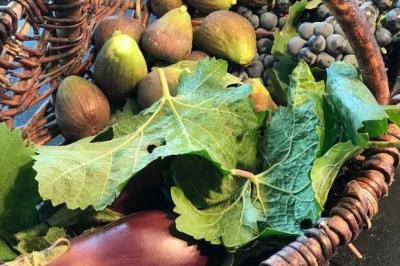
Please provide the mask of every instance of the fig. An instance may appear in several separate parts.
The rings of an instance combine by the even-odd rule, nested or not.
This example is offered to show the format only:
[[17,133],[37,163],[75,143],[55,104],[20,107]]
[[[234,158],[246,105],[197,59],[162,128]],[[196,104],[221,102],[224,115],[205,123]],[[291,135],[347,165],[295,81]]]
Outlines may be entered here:
[[57,90],[55,104],[55,110],[56,120],[63,135],[70,140],[75,140],[94,135],[101,131],[108,123],[110,116],[110,108],[108,100],[99,88],[89,81],[79,76],[69,76],[63,80]]
[[139,42],[142,34],[144,30],[144,27],[139,20],[131,17],[123,16],[111,16],[107,17],[99,22],[94,31],[94,35],[93,36],[96,50],[99,51],[109,38],[110,39],[115,31],[119,31],[132,37],[137,42]]
[[48,266],[125,266],[131,265],[136,266],[161,265],[166,266],[203,266],[210,265],[213,253],[205,254],[207,250],[196,243],[191,239],[187,240],[183,238],[181,234],[177,233],[173,226],[173,217],[167,213],[157,210],[149,210],[130,215],[100,229],[80,236],[72,239],[70,249],[66,252],[48,264]]
[[192,29],[191,18],[185,5],[168,12],[163,16],[148,27],[142,35],[142,45],[145,51],[151,56],[157,59],[172,63],[174,63],[184,59],[190,54],[192,47],[193,34]]
[[253,79],[248,79],[244,82],[252,86],[252,91],[250,95],[250,97],[254,103],[254,111],[256,112],[260,112],[268,110],[276,110],[277,106],[270,96],[269,92],[262,83],[260,79],[255,78]]
[[196,45],[209,53],[209,54],[227,59],[239,64],[244,65],[249,64],[256,55],[256,34],[251,24],[247,19],[236,13],[230,11],[220,10],[209,14],[203,21],[200,27],[196,32],[195,37],[195,41]]
[[134,39],[128,35],[117,31],[113,35],[105,44],[101,49],[96,58],[93,72],[95,81],[108,98],[113,101],[120,101],[133,92],[137,85],[148,73],[146,61],[138,45]]
[[150,2],[152,11],[157,17],[161,17],[162,16],[169,11],[173,9],[181,7],[183,5],[182,0],[151,0]]
[[198,61],[207,57],[209,56],[205,53],[201,51],[192,51],[186,59],[187,60]]
[[237,1],[235,0],[188,0],[188,3],[195,8],[200,11],[207,14],[217,10],[228,10],[232,7],[231,6],[235,5]]
[[[160,99],[163,95],[162,91],[162,87],[158,72],[153,70],[140,82],[137,91],[137,101],[140,108],[144,109],[150,106],[155,102]],[[171,96],[177,96],[177,91],[178,83],[180,74],[184,71],[190,71],[188,70],[193,69],[197,62],[193,61],[183,61],[179,63],[168,67],[161,68],[165,75],[167,82],[169,90]]]
[[267,5],[269,1],[267,0],[239,0],[239,3],[243,4],[247,6],[254,7],[261,7]]

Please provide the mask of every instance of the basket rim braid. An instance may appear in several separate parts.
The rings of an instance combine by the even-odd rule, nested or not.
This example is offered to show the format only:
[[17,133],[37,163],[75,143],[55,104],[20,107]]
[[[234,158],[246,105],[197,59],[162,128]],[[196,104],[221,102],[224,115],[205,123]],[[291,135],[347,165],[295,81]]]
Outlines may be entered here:
[[[53,97],[62,77],[66,75],[78,75],[90,77],[89,70],[95,58],[94,50],[91,46],[91,35],[97,22],[106,17],[116,13],[123,16],[129,10],[136,10],[133,14],[146,26],[150,16],[146,5],[141,6],[141,1],[117,0],[15,0],[0,8],[0,51],[0,122],[5,122],[9,128],[21,128],[24,138],[39,145],[45,145],[60,135],[55,119],[53,104]],[[349,162],[349,169],[339,178],[347,181],[339,199],[329,213],[329,217],[320,218],[315,226],[291,243],[270,257],[265,259],[260,265],[325,265],[335,253],[339,245],[351,245],[361,231],[371,227],[371,219],[378,213],[378,201],[388,194],[389,186],[393,183],[396,170],[400,161],[400,150],[396,148],[375,148],[366,150],[363,154]],[[355,49],[357,58],[362,60],[367,68],[362,71],[365,79],[378,101],[383,105],[389,101],[388,81],[381,56],[372,31],[368,28],[356,27],[359,21],[349,21],[355,17],[363,19],[354,0],[324,0],[332,8],[339,23],[353,23],[355,28],[344,28],[346,34],[352,34],[351,45],[361,49]],[[388,132],[381,140],[400,141],[400,129],[391,123]],[[28,112],[30,117],[29,121],[22,121],[18,118]],[[379,54],[377,62],[372,54]]]

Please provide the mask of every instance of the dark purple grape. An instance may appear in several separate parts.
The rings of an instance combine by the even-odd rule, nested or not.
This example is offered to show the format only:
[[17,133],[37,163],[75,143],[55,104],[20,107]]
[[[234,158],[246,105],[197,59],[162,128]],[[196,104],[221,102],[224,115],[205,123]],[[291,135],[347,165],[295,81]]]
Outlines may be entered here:
[[269,71],[265,70],[262,76],[262,78],[264,82],[265,85],[269,84],[268,83],[268,72]]
[[322,4],[318,6],[317,11],[317,17],[319,20],[323,20],[330,16],[331,15],[328,7],[326,4]]
[[347,43],[346,39],[342,36],[338,34],[333,34],[329,36],[328,37],[326,41],[326,48],[328,53],[333,56],[336,56],[342,53],[347,44]]
[[291,38],[288,43],[287,48],[290,54],[294,56],[296,56],[299,52],[304,46],[306,43],[306,41],[300,37],[298,36]]
[[371,2],[364,2],[360,7],[360,9],[362,12],[366,17],[371,27],[375,28],[376,24],[376,21],[379,15],[379,9]]
[[281,30],[285,24],[287,20],[287,16],[282,16],[284,17],[280,17],[278,20],[278,26]]
[[272,67],[274,62],[276,62],[276,60],[277,60],[275,56],[271,55],[266,55],[264,58],[263,62],[264,66],[266,69]]
[[330,24],[331,24],[334,28],[337,23],[337,21],[335,17],[334,16],[330,16],[326,18],[325,21],[326,22]]
[[345,37],[345,33],[344,32],[339,24],[340,23],[336,23],[336,25],[334,27],[334,33],[337,34],[342,35],[340,36]]
[[257,9],[256,11],[257,15],[261,16],[263,13],[268,12],[268,5],[266,5],[262,6],[263,7]]
[[346,44],[343,50],[343,53],[347,55],[350,54],[354,54],[354,51],[349,41],[346,39]]
[[328,54],[324,52],[320,52],[322,53],[318,54],[316,61],[317,66],[324,69],[325,68],[329,67],[330,64],[335,61],[335,58]]
[[377,6],[380,11],[382,11],[389,10],[393,5],[393,1],[391,0],[373,0],[373,3]]
[[326,42],[325,38],[321,35],[314,35],[308,40],[307,45],[313,52],[317,54],[325,50],[326,46]]
[[376,30],[375,35],[375,37],[379,45],[379,46],[383,47],[388,45],[391,43],[392,39],[392,35],[390,31],[382,27],[380,27]]
[[306,40],[308,40],[314,33],[314,31],[315,27],[313,23],[307,22],[303,22],[305,23],[300,24],[298,28],[298,32],[301,37]]
[[317,55],[312,52],[308,47],[303,47],[298,54],[298,58],[303,60],[310,65],[313,65],[316,61]]
[[254,14],[248,19],[252,25],[254,29],[257,29],[258,28],[260,24],[260,20],[258,16]]
[[271,30],[275,28],[277,26],[278,22],[278,18],[274,13],[270,12],[264,12],[260,17],[260,26],[265,29],[267,30]]
[[246,18],[249,19],[252,17],[253,13],[251,10],[249,10],[247,11],[242,15]]
[[287,14],[289,10],[291,3],[289,0],[275,0],[275,7],[276,11],[280,14]]
[[267,38],[263,38],[257,41],[257,49],[259,53],[267,53],[267,54],[271,53],[272,46],[273,44],[272,40],[271,40]]
[[343,61],[354,65],[354,66],[358,67],[358,63],[355,55],[346,55],[345,57],[344,55]]
[[400,29],[400,8],[394,8],[386,14],[385,18],[385,22],[387,29],[388,29],[393,33],[398,32]]
[[315,28],[314,33],[318,35],[321,35],[326,38],[330,35],[333,34],[334,28],[333,30],[333,26],[330,23],[326,22],[320,22]]
[[241,5],[240,5],[236,7],[236,12],[242,15],[243,15],[248,11],[250,10],[246,7]]
[[254,61],[247,66],[246,70],[249,76],[253,78],[259,78],[261,77],[263,72],[264,72],[264,66],[262,62],[257,60],[258,61]]

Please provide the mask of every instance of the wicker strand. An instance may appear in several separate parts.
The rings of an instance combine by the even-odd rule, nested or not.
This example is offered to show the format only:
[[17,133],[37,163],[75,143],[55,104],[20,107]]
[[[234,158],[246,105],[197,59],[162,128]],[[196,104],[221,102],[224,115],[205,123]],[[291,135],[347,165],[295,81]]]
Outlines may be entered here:
[[[306,266],[325,265],[335,253],[338,246],[343,245],[348,245],[355,240],[361,231],[371,227],[371,221],[378,212],[378,201],[388,194],[388,188],[393,182],[395,169],[399,166],[400,152],[398,148],[386,148],[384,149],[370,149],[365,152],[363,157],[360,157],[355,171],[356,177],[346,185],[343,196],[331,210],[329,214],[329,218],[320,218],[317,222],[314,228],[305,231],[305,235],[299,237],[292,243],[288,245],[292,249],[285,248],[260,264],[260,266],[287,266],[291,265]],[[381,138],[383,140],[400,140],[400,129],[396,126],[391,124],[387,135]]]

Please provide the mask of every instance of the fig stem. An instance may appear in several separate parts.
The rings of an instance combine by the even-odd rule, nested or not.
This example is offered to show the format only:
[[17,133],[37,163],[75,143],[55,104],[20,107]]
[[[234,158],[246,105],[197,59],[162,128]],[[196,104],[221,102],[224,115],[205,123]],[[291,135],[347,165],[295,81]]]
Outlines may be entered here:
[[400,148],[400,141],[369,141],[368,143],[368,147],[371,148],[392,148],[390,147]]
[[157,73],[158,73],[162,88],[162,93],[164,98],[172,98],[171,94],[170,93],[166,77],[164,71],[160,68],[156,68]]

